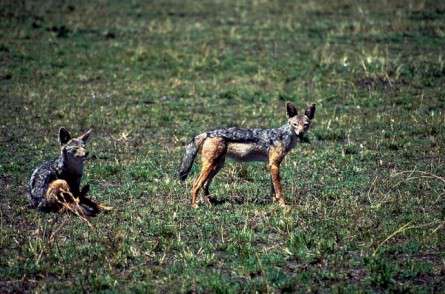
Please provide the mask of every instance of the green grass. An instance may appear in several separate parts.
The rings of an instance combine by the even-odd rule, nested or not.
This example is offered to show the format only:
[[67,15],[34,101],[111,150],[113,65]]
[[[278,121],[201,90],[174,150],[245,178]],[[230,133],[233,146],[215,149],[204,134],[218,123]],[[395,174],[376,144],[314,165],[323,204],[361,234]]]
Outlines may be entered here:
[[[0,195],[0,292],[26,291],[243,292],[380,292],[384,291],[439,292],[445,290],[445,112],[445,4],[437,1],[284,1],[3,1],[0,5]],[[268,173],[261,163],[245,165],[229,162],[214,181],[212,192],[223,204],[191,210],[189,188],[200,166],[194,166],[190,179],[183,185],[175,178],[185,145],[192,135],[211,128],[228,126],[257,127],[277,127],[285,122],[284,101],[291,100],[301,108],[314,101],[318,107],[308,144],[301,144],[287,156],[282,167],[282,180],[289,209],[284,210],[270,202]],[[91,126],[94,130],[84,182],[92,184],[91,196],[116,208],[113,212],[93,218],[94,229],[73,215],[43,214],[27,208],[27,182],[35,166],[58,155],[57,131],[62,125],[77,134]]]

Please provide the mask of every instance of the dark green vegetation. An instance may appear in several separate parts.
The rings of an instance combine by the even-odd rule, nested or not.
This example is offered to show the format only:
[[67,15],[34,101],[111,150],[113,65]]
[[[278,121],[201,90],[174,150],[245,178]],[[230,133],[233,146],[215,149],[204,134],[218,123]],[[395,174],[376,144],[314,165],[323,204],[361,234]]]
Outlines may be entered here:
[[[334,289],[381,291],[385,289],[436,292],[445,288],[445,170],[444,166],[445,150],[445,4],[441,1],[330,1],[227,1],[8,1],[0,2],[0,194],[0,292],[19,290],[127,290],[221,292],[255,291],[270,292]],[[182,186],[175,176],[186,143],[194,133],[222,126],[275,127],[285,123],[284,103],[287,99],[302,107],[314,101],[318,107],[308,144],[299,145],[285,160],[281,174],[289,209],[283,210],[270,202],[268,173],[261,163],[242,165],[229,162],[215,180],[212,191],[222,205],[190,209],[190,179]],[[27,208],[26,189],[33,167],[58,154],[57,131],[63,125],[76,134],[90,127],[94,128],[85,180],[92,185],[91,196],[115,207],[115,211],[93,218],[94,229],[73,215],[42,214]],[[191,173],[196,177],[197,165]]]

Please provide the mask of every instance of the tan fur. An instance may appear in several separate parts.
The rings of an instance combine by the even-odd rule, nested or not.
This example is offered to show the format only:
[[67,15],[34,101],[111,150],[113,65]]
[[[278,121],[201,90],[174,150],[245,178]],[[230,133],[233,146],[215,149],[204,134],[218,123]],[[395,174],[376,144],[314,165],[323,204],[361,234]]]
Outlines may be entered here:
[[69,187],[68,183],[64,180],[59,179],[50,183],[50,184],[46,193],[47,197],[48,196],[60,193],[61,192],[69,193],[70,190]]
[[[246,161],[250,159],[252,159],[252,157],[260,158],[262,157],[262,153],[260,147],[256,145],[247,143],[229,143],[228,146],[227,155],[233,158],[238,161]],[[253,157],[252,154],[256,154]]]
[[46,198],[49,203],[52,203],[52,206],[57,209],[58,212],[65,212],[70,211],[78,215],[85,220],[86,215],[83,208],[80,205],[80,199],[74,196],[70,190],[68,182],[64,180],[58,179],[52,182],[51,182],[46,193]]
[[273,188],[275,192],[275,196],[274,200],[278,202],[279,205],[284,206],[285,204],[284,197],[283,197],[281,181],[280,174],[280,165],[283,159],[286,154],[285,149],[282,145],[279,145],[270,149],[268,156],[268,166],[271,174],[272,180]]
[[239,156],[243,156],[243,155],[253,151],[254,147],[252,144],[244,143],[230,143],[228,147],[228,153],[234,154],[238,154]]
[[79,198],[75,197],[71,192],[68,183],[64,180],[59,179],[50,183],[50,184],[46,193],[46,198],[48,203],[52,203],[53,207],[55,207],[58,212],[63,212],[70,209],[69,208],[73,206],[77,206],[79,203]]
[[[196,201],[200,190],[206,184],[206,194],[208,194],[208,186],[213,178],[222,167],[224,163],[225,155],[227,151],[227,145],[224,140],[225,139],[215,137],[217,138],[207,138],[203,143],[201,149],[201,157],[202,165],[200,175],[196,179],[193,184],[192,189],[192,207],[195,208],[198,206]],[[208,202],[207,196],[209,195],[205,195]]]

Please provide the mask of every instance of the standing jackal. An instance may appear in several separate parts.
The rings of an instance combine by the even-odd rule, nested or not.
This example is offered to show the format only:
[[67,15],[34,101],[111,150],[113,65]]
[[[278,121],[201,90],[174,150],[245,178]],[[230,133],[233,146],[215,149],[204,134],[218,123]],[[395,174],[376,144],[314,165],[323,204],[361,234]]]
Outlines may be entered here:
[[213,178],[220,170],[223,167],[226,156],[241,162],[250,161],[266,161],[271,174],[272,186],[272,193],[274,193],[274,199],[281,206],[285,205],[279,173],[280,164],[287,153],[295,146],[297,142],[309,128],[315,113],[315,104],[313,104],[306,109],[305,113],[299,115],[296,107],[288,101],[286,105],[287,110],[288,122],[284,125],[278,128],[266,129],[252,128],[236,128],[236,127],[214,130],[202,133],[194,137],[186,147],[186,152],[182,160],[179,173],[179,178],[183,181],[187,178],[192,166],[197,153],[201,152],[202,164],[201,172],[194,182],[192,188],[192,199],[191,203],[193,208],[197,208],[197,199],[200,189],[204,187],[205,202],[209,202],[209,187]]
[[29,196],[31,203],[31,207],[48,212],[52,211],[57,212],[70,211],[83,217],[96,215],[100,210],[109,210],[111,207],[104,206],[86,197],[89,190],[89,184],[80,189],[81,180],[83,173],[84,163],[88,154],[85,145],[90,137],[91,129],[77,138],[72,138],[70,134],[64,127],[59,130],[59,141],[61,145],[61,154],[57,159],[46,161],[33,171],[29,184]]

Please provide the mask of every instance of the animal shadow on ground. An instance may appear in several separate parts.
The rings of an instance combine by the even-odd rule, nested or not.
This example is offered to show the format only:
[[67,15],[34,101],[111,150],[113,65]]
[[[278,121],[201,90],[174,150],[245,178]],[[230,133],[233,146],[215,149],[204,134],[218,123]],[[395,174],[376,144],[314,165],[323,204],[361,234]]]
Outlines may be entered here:
[[222,205],[226,203],[229,203],[235,205],[241,205],[245,203],[254,203],[260,205],[265,205],[270,204],[272,203],[272,199],[267,199],[267,197],[263,197],[259,199],[256,199],[252,201],[247,200],[240,196],[232,197],[221,198],[217,198],[213,196],[208,196],[208,199],[211,205],[214,206]]

